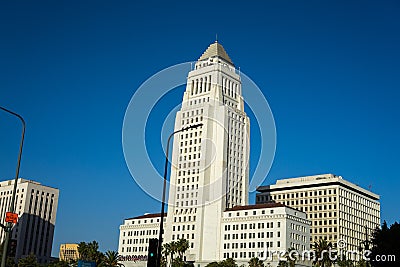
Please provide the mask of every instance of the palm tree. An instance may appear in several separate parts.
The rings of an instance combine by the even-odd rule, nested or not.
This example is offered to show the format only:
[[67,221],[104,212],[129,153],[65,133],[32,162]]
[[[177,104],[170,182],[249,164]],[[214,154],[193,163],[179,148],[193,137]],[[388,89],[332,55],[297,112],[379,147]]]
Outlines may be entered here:
[[119,256],[117,251],[107,251],[103,260],[103,262],[104,266],[109,267],[118,267],[122,266],[122,264],[118,262]]
[[104,254],[99,251],[98,252],[99,246],[97,241],[93,241],[90,243],[81,242],[78,246],[79,259],[84,261],[88,261],[95,262],[96,266],[100,266],[102,263],[104,256]]
[[176,244],[176,251],[178,254],[180,259],[183,260],[183,255],[189,248],[189,241],[183,238],[181,239],[179,239]]
[[162,255],[163,254],[164,254],[165,264],[166,266],[168,262],[168,258],[171,254],[172,253],[171,248],[171,243],[167,243],[163,245]]
[[171,254],[170,261],[170,266],[172,266],[174,260],[174,256],[177,251],[177,242],[175,241],[173,241],[169,243],[170,245],[170,256]]
[[315,256],[316,258],[313,263],[318,267],[329,267],[333,264],[333,260],[329,257],[329,252],[332,248],[332,243],[322,239],[319,240],[314,242],[313,247],[315,251]]
[[249,262],[247,263],[249,263],[249,267],[264,267],[264,264],[259,258],[255,257],[253,258],[251,258]]

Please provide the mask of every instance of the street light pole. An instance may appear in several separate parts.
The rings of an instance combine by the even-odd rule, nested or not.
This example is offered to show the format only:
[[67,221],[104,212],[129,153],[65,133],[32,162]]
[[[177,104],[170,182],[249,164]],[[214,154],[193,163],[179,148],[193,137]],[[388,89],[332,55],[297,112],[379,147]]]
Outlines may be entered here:
[[[21,159],[24,140],[25,130],[26,125],[24,120],[23,117],[16,113],[5,108],[0,106],[0,109],[8,113],[17,117],[21,120],[22,124],[22,131],[20,144],[19,149],[18,159],[17,163],[15,180],[14,181],[14,186],[9,211],[13,213],[15,212],[15,199],[19,174]],[[1,267],[5,267],[6,266],[6,262],[8,249],[8,243],[10,238],[12,227],[12,223],[7,223],[7,225],[4,229],[5,233],[5,237],[3,245],[3,251],[1,263]]]
[[165,165],[164,172],[163,187],[162,200],[160,222],[159,236],[157,250],[157,262],[156,267],[161,267],[161,258],[162,246],[163,224],[164,214],[165,204],[167,176],[168,170],[168,164],[169,144],[172,137],[177,133],[191,129],[197,128],[202,126],[203,124],[201,123],[182,128],[179,130],[175,131],[168,137],[167,144],[166,152]]

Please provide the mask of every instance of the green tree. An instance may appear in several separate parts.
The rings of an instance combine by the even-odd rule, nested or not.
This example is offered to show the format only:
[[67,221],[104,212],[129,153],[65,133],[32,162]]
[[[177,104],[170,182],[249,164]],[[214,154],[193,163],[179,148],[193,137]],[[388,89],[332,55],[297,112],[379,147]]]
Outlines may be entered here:
[[183,260],[183,256],[185,253],[189,248],[189,241],[185,239],[181,238],[183,239],[179,239],[176,243],[176,252],[178,253],[178,257],[182,260]]
[[170,242],[171,255],[170,260],[170,266],[172,266],[172,264],[174,261],[174,256],[177,252],[177,242],[175,241],[171,241],[173,242]]
[[91,243],[87,243],[83,242],[79,243],[78,247],[79,257],[80,260],[95,262],[96,266],[100,266],[103,262],[104,258],[104,254],[99,251],[99,246],[97,241],[92,241]]
[[217,262],[212,262],[208,264],[207,263],[206,267],[220,267],[220,264]]
[[315,251],[316,258],[314,261],[314,265],[318,267],[328,267],[332,266],[333,262],[333,260],[328,256],[330,256],[329,251],[333,250],[332,249],[332,243],[322,239],[319,240],[314,242],[313,247]]
[[223,261],[219,263],[220,267],[237,267],[237,265],[234,259],[230,258],[228,258]]
[[[385,221],[384,221],[381,228],[377,228],[372,235],[372,244],[371,255],[368,256],[372,261],[370,262],[373,267],[379,267],[383,266],[386,267],[395,266],[399,266],[400,254],[400,225],[397,221],[389,227]],[[387,257],[392,254],[395,258],[395,261],[392,257],[391,261],[386,258],[386,261],[382,261],[380,257],[383,256]],[[373,259],[380,259],[376,260]]]
[[103,265],[106,267],[117,267],[122,266],[122,264],[118,262],[119,256],[117,251],[107,251],[105,254],[103,261]]
[[162,251],[164,262],[164,266],[166,266],[168,262],[168,258],[171,254],[172,253],[171,250],[171,244],[169,243],[165,243],[163,246]]
[[6,263],[6,267],[17,267],[17,263],[16,265],[15,260],[13,257],[7,257]]
[[19,259],[18,263],[18,267],[38,267],[39,265],[36,258],[35,254],[31,253],[31,254],[24,258]]
[[288,262],[284,260],[280,260],[278,264],[278,267],[288,267]]
[[249,262],[248,261],[249,267],[264,267],[264,265],[263,261],[262,261],[257,257],[253,257],[255,258],[251,258]]
[[49,263],[45,266],[48,267],[70,267],[70,263],[69,263],[65,261],[56,261]]
[[[164,266],[169,266],[173,267],[178,266],[186,266],[189,264],[184,261],[184,255],[189,248],[189,241],[183,238],[176,241],[172,241],[169,243],[164,244],[163,246],[162,255],[163,253]],[[177,257],[174,256],[177,254]]]
[[171,266],[174,267],[183,267],[185,266],[185,262],[179,257],[178,257],[174,259]]

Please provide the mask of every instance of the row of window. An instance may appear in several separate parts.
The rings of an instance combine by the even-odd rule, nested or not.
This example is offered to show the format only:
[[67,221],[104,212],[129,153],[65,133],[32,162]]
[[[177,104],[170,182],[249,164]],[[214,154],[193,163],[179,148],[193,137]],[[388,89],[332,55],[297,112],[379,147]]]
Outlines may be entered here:
[[190,83],[190,95],[194,95],[201,94],[207,92],[209,92],[211,88],[211,75],[209,75],[194,80],[194,78]]
[[[197,110],[185,111],[187,112],[182,112],[182,118],[186,118],[185,117],[187,118],[192,116],[192,117],[194,116],[203,114],[203,109],[195,109]],[[183,134],[181,134],[181,137],[183,137]]]
[[[224,225],[225,231],[229,231],[232,229],[233,231],[238,230],[240,225],[240,230],[255,229],[273,228],[274,228],[274,223],[272,222],[265,222],[267,223],[261,222],[263,223],[253,223],[245,224],[247,223],[242,224]],[[281,222],[277,222],[277,225],[278,229],[281,225]],[[253,215],[255,215],[254,213]],[[257,228],[256,227],[257,225]]]
[[127,236],[138,236],[149,235],[153,234],[153,235],[157,234],[158,230],[156,229],[152,229],[154,230],[142,230],[138,231],[140,230],[134,231],[126,231],[128,232],[123,231],[123,236],[125,237],[126,232],[127,234]]
[[195,230],[195,225],[181,225],[183,226],[178,225],[177,226],[173,226],[173,231],[179,231],[183,230],[181,231],[190,230]]
[[207,103],[210,101],[210,97],[202,97],[204,98],[199,98],[196,100],[190,100],[189,103],[190,106],[198,104],[204,103],[208,102]]
[[[251,213],[250,211],[251,215],[264,215],[266,214],[266,210],[264,209],[260,210],[253,210]],[[243,212],[236,212],[236,216],[238,217],[241,216],[245,215],[243,216],[248,216],[249,214],[248,210]],[[274,214],[274,210],[272,209],[270,209],[268,213],[270,214]],[[235,213],[233,212],[229,212],[228,215],[228,217],[233,217],[231,216]]]
[[[192,221],[196,221],[196,216],[175,216],[174,218],[174,222],[184,222],[188,221],[188,222]],[[197,200],[196,201],[197,203]]]
[[320,228],[315,228],[312,230],[311,228],[311,232],[318,233],[333,233],[337,232],[337,227],[318,227]]
[[[248,244],[248,248],[265,248],[263,247],[272,248],[273,246],[273,241],[264,242],[263,241],[259,242],[251,242],[245,243],[247,242],[235,243],[224,243],[223,249],[246,249]],[[276,241],[276,247],[278,247],[278,249],[281,245],[281,241]]]
[[[239,234],[237,233],[233,234],[224,234],[224,240],[229,240],[242,239],[240,240],[247,239],[255,239],[256,237],[256,233],[241,233],[239,239]],[[273,234],[274,232],[259,232],[258,231],[257,236],[258,239],[263,238],[273,238],[274,234]],[[280,237],[280,231],[277,231],[277,237]]]
[[174,213],[175,215],[182,214],[193,214],[197,213],[197,208],[182,208],[180,209],[175,209],[175,213]]
[[[148,223],[159,222],[160,218],[155,218],[157,219],[151,219],[147,220],[149,219],[139,220],[133,220],[132,219],[131,224],[134,225],[136,221],[136,225],[137,224],[145,223],[144,224]],[[164,218],[163,220],[165,223],[166,219],[166,218]]]
[[222,83],[223,93],[228,96],[232,98],[236,98],[239,93],[239,84],[223,76],[222,77]]
[[313,226],[321,225],[319,226],[326,225],[336,225],[337,223],[337,219],[333,219],[332,221],[332,219],[328,220],[322,219],[324,220],[313,220],[313,223],[311,223],[315,225]]

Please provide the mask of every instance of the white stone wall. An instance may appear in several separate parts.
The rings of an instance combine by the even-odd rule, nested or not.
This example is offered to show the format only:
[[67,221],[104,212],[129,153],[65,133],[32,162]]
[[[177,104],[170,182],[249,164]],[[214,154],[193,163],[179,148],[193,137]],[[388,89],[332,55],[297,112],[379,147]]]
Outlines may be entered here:
[[241,84],[240,77],[232,64],[218,57],[212,57],[197,61],[195,68],[188,75],[186,90],[184,94],[181,110],[176,114],[175,131],[194,124],[203,123],[202,127],[175,134],[173,145],[171,174],[170,179],[169,203],[165,241],[168,242],[183,237],[188,239],[190,248],[187,254],[188,259],[199,261],[212,261],[220,257],[220,240],[215,236],[221,236],[220,227],[222,215],[224,208],[248,204],[248,180],[249,120],[244,111],[244,106],[241,94]]
[[[147,256],[148,244],[150,238],[159,238],[160,214],[149,214],[147,215],[140,216],[133,218],[124,220],[124,223],[120,227],[120,233],[119,238],[118,251],[119,255],[124,256],[133,256],[138,258]],[[164,220],[165,223],[165,217]]]
[[222,257],[218,260],[223,260],[227,258],[234,258],[239,264],[246,264],[251,258],[256,257],[261,258],[266,257],[265,263],[277,264],[278,254],[273,252],[285,252],[290,248],[294,248],[300,253],[309,247],[310,223],[306,218],[306,214],[288,207],[266,207],[250,205],[240,210],[232,209],[224,212],[222,223],[221,225],[222,231],[221,239],[223,244],[221,251]]

